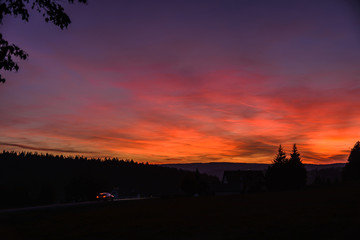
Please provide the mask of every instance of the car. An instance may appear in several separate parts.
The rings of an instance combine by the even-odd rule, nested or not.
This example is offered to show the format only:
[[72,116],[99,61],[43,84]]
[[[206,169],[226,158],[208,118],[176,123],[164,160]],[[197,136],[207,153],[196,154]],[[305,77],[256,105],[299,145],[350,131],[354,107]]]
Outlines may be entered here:
[[112,194],[105,192],[101,192],[103,193],[99,193],[96,197],[97,200],[100,201],[112,201],[114,200],[114,196]]

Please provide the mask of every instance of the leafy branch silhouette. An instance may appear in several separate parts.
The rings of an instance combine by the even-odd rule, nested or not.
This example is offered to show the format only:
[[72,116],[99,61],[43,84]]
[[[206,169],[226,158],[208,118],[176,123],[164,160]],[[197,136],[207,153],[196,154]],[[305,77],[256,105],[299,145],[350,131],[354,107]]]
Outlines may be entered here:
[[[4,16],[8,15],[16,17],[20,16],[22,20],[28,22],[30,17],[29,10],[30,8],[40,13],[44,18],[45,22],[51,22],[62,29],[67,28],[71,22],[70,17],[66,14],[62,5],[58,3],[60,1],[54,0],[4,0],[0,5],[0,24],[3,24],[3,20]],[[18,46],[10,43],[4,39],[3,34],[0,34],[0,70],[11,71],[19,71],[19,66],[14,60],[14,58],[18,58],[22,60],[26,60],[29,55],[22,49]],[[0,73],[0,83],[4,83],[6,80]],[[87,0],[78,0],[78,2],[86,4]],[[74,3],[74,0],[69,0],[66,2]]]

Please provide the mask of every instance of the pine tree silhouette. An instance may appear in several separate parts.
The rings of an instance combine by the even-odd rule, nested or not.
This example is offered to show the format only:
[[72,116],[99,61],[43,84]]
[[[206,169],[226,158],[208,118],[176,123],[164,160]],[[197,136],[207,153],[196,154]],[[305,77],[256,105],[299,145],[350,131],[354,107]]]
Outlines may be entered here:
[[265,176],[268,189],[271,190],[286,190],[297,189],[305,186],[306,182],[306,170],[304,166],[301,161],[300,155],[297,149],[296,144],[294,144],[292,153],[290,155],[290,159],[286,159],[286,154],[283,149],[281,145],[279,147],[278,152],[272,164],[268,169]]
[[281,145],[280,144],[277,155],[274,160],[273,163],[273,164],[277,165],[278,164],[285,164],[287,162],[286,155],[286,154],[283,149]]
[[286,158],[286,154],[283,149],[281,145],[280,145],[278,149],[278,152],[276,156],[273,161],[272,165],[268,167],[268,169],[265,176],[267,186],[269,190],[283,190],[286,188],[285,183],[285,178],[286,176],[284,175],[285,171],[284,167],[285,165],[288,161]]
[[306,175],[307,175],[305,167],[302,162],[300,156],[300,155],[297,149],[296,144],[294,144],[292,153],[290,155],[288,170],[289,179],[288,184],[289,184],[289,188],[294,189],[304,187],[306,184]]
[[360,179],[360,141],[356,142],[350,153],[348,160],[343,170],[343,180],[348,181],[359,181]]

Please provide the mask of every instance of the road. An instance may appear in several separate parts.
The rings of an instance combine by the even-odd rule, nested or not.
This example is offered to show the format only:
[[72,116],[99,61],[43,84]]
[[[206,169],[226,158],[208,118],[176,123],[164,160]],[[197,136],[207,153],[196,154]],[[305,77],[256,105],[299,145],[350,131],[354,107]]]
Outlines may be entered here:
[[0,214],[5,213],[19,212],[26,211],[41,210],[50,209],[63,208],[77,206],[86,206],[91,205],[102,204],[111,202],[126,201],[131,201],[138,200],[151,199],[149,198],[123,198],[119,199],[115,199],[112,201],[95,201],[77,202],[69,203],[55,204],[39,206],[35,206],[29,207],[20,208],[4,209],[0,210]]

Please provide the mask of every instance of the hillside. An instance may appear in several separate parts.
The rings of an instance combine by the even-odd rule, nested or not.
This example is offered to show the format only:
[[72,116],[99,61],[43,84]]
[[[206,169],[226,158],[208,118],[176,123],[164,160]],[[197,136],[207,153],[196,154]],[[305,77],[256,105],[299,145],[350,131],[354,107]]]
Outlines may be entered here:
[[[224,171],[248,170],[257,170],[264,171],[268,168],[269,164],[244,163],[240,163],[218,162],[210,162],[208,163],[201,163],[179,164],[163,164],[163,166],[184,170],[191,171],[195,171],[197,168],[199,172],[218,177],[221,181]],[[308,172],[317,171],[325,169],[340,168],[344,167],[345,163],[337,163],[333,164],[304,164]]]

